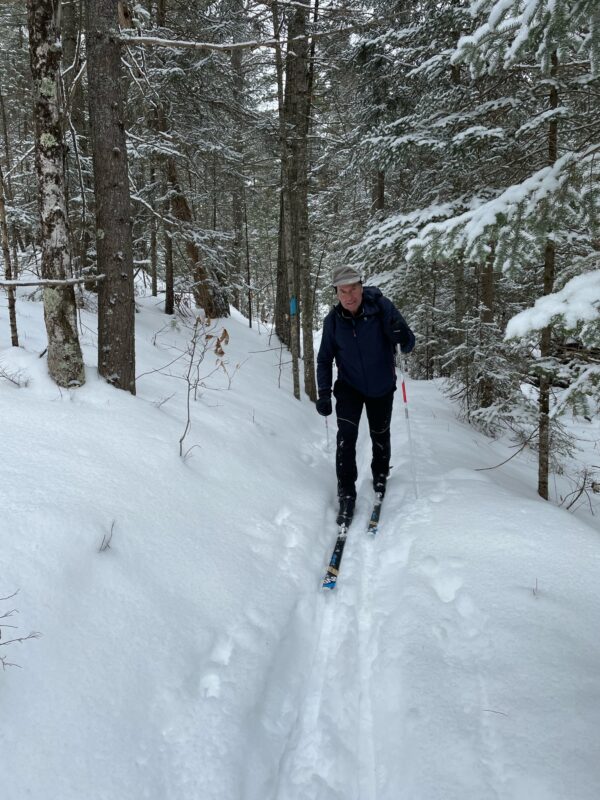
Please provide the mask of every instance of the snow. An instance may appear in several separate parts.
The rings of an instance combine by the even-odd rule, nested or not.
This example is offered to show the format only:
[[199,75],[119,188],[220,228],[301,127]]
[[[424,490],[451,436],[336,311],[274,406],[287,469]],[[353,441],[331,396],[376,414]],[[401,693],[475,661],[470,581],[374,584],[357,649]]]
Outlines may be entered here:
[[538,299],[533,307],[525,310],[514,316],[508,323],[506,331],[506,338],[516,338],[526,336],[529,332],[541,330],[547,326],[556,318],[561,318],[567,329],[575,329],[580,322],[596,321],[600,319],[600,270],[594,270],[571,278],[561,290]]
[[[523,454],[497,469],[485,471],[513,454],[506,442],[489,440],[458,421],[436,383],[407,381],[419,498],[413,490],[400,392],[392,429],[394,465],[377,537],[364,533],[370,510],[368,433],[363,421],[360,438],[357,516],[348,537],[338,589],[327,594],[318,587],[335,538],[334,422],[327,429],[311,403],[292,398],[288,363],[264,327],[252,330],[238,313],[214,328],[230,333],[223,367],[209,350],[199,366],[202,386],[192,408],[186,460],[177,455],[186,420],[188,326],[164,316],[155,298],[138,297],[137,331],[138,394],[135,398],[100,381],[95,371],[95,318],[86,311],[80,316],[88,383],[78,390],[60,391],[46,375],[42,308],[20,289],[17,306],[22,348],[9,348],[6,300],[0,309],[0,368],[28,385],[0,380],[3,508],[0,520],[0,597],[19,591],[0,610],[19,609],[0,639],[39,630],[43,637],[0,649],[0,655],[22,666],[2,671],[0,731],[3,800],[326,800],[566,800],[596,800],[600,781],[600,643],[595,622],[600,614],[598,519],[581,509],[576,516],[537,498],[535,458]],[[598,440],[598,422],[587,423],[588,438]]]
[[499,193],[496,197],[484,203],[476,197],[471,200],[469,210],[447,219],[427,223],[407,244],[407,255],[409,259],[422,253],[441,239],[444,239],[447,255],[463,247],[467,258],[472,254],[482,236],[501,219],[506,226],[519,212],[526,216],[531,215],[541,203],[549,200],[560,191],[571,177],[571,173],[576,165],[578,169],[594,161],[595,148],[589,148],[581,152],[568,152],[556,160],[552,165],[544,167],[524,179],[521,183],[510,186]]

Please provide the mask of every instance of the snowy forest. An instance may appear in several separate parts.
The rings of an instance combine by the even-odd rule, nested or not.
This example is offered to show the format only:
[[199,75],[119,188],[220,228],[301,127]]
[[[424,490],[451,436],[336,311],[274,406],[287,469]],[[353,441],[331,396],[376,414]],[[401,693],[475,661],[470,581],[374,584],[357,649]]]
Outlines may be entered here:
[[[594,0],[127,0],[1,0],[0,22],[0,411],[3,418],[0,533],[0,789],[4,800],[599,800],[600,793],[600,588],[600,2]],[[349,265],[396,304],[416,335],[416,347],[396,363],[398,388],[391,425],[392,462],[379,528],[372,529],[369,426],[360,425],[356,509],[335,591],[323,591],[323,579],[336,539],[335,424],[318,416],[315,360],[325,316],[336,300],[331,272]]]
[[[600,10],[595,0],[489,0],[366,4],[281,2],[180,3],[50,2],[3,2],[0,95],[3,146],[0,207],[4,272],[13,346],[19,345],[12,281],[43,279],[49,370],[60,386],[74,386],[83,381],[75,311],[85,305],[98,305],[98,367],[101,375],[118,387],[135,393],[134,282],[140,279],[163,301],[165,314],[190,314],[195,304],[211,319],[227,317],[230,303],[255,324],[272,323],[292,362],[294,396],[316,399],[313,335],[331,301],[330,274],[335,263],[350,262],[397,303],[417,333],[418,345],[409,365],[412,378],[443,378],[464,419],[489,434],[510,429],[516,442],[539,453],[538,493],[548,499],[548,475],[561,466],[571,447],[560,418],[569,409],[587,417],[595,414],[600,372],[598,330],[600,86]],[[549,295],[545,305],[507,330],[508,322]],[[585,492],[597,481],[590,468],[578,477]]]

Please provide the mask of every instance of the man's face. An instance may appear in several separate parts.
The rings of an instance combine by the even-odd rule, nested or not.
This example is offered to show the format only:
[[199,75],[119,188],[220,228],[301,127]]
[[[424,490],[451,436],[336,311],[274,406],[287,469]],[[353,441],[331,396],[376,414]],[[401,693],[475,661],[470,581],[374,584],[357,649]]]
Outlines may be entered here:
[[342,286],[338,286],[336,290],[338,298],[343,308],[353,314],[355,314],[358,310],[362,301],[363,289],[361,282],[351,284]]

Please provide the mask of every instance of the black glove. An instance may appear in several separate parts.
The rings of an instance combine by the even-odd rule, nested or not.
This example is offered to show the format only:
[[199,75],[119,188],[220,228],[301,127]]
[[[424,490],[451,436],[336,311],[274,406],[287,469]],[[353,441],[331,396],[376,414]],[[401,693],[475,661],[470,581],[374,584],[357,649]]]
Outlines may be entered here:
[[332,414],[332,410],[331,393],[325,393],[320,396],[316,403],[316,408],[318,413],[323,416],[328,416]]

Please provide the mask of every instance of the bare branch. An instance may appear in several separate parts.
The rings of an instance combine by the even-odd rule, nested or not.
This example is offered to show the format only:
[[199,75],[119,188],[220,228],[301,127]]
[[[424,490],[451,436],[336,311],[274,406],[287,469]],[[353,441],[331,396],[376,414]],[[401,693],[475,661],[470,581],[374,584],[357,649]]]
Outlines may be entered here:
[[110,548],[116,522],[116,520],[113,520],[111,526],[109,534],[104,534],[101,544],[99,547],[98,552],[103,552]]
[[4,641],[0,641],[0,646],[6,646],[15,643],[21,643],[26,641],[30,639],[36,639],[41,638],[42,634],[38,632],[32,632],[27,635],[28,636],[20,637]]
[[102,274],[100,275],[91,275],[83,277],[64,279],[51,279],[31,281],[9,280],[11,281],[0,280],[0,286],[7,287],[49,287],[73,285],[90,282],[98,282],[104,280],[106,275]]
[[120,43],[128,45],[140,45],[150,47],[168,47],[182,49],[191,49],[212,52],[218,52],[229,54],[235,50],[254,50],[262,48],[277,48],[294,41],[309,39],[314,40],[357,32],[379,25],[384,20],[378,19],[356,25],[325,31],[316,32],[290,39],[267,39],[260,41],[253,41],[224,43],[199,42],[183,40],[174,40],[157,37],[140,36],[135,38],[128,36],[120,36]]

